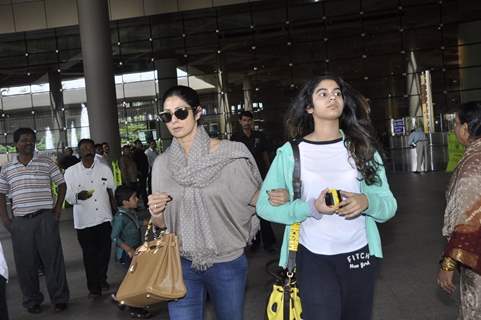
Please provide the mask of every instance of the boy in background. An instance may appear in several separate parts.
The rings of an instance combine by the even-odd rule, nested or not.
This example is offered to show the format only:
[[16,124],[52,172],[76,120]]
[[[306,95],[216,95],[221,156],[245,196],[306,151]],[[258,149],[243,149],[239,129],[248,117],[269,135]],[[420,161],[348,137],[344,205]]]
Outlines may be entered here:
[[[114,217],[112,223],[112,231],[111,238],[116,247],[115,252],[115,259],[128,269],[128,268],[135,253],[136,248],[142,244],[142,239],[141,230],[142,224],[136,213],[139,199],[135,190],[129,186],[123,185],[117,188],[115,192],[115,198],[117,203],[118,209],[117,213]],[[147,310],[140,308],[129,307],[130,315],[134,318],[150,318],[151,314]],[[115,295],[111,297],[117,302]]]

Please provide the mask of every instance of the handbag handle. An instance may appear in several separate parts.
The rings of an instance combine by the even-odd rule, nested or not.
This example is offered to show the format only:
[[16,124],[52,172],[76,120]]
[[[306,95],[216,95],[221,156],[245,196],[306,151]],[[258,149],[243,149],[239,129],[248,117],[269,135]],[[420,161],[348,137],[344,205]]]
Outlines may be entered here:
[[[151,232],[153,240],[156,240],[167,232],[167,228],[160,228],[154,225],[152,219],[153,218],[150,218],[144,236],[144,242],[148,242],[149,240],[149,235]],[[159,231],[159,233],[157,236],[156,229],[160,230]]]
[[[154,225],[152,221],[152,217],[150,219],[147,226],[144,237],[144,243],[136,249],[135,254],[136,255],[138,255],[150,250],[149,241],[149,235],[152,234],[152,239],[157,242],[156,246],[160,245],[161,241],[158,239],[160,238],[167,233],[167,228],[159,228]],[[156,229],[159,229],[159,233],[157,236]]]

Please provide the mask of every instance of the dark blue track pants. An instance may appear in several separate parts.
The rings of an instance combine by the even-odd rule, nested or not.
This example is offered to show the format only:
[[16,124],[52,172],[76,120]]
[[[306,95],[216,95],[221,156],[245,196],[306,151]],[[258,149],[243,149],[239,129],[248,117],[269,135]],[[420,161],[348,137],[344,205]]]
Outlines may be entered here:
[[378,258],[369,255],[369,251],[367,246],[353,252],[334,255],[321,255],[313,253],[300,244],[296,258],[298,287],[299,286],[303,312],[303,320],[367,320],[371,319],[374,288],[377,272]]

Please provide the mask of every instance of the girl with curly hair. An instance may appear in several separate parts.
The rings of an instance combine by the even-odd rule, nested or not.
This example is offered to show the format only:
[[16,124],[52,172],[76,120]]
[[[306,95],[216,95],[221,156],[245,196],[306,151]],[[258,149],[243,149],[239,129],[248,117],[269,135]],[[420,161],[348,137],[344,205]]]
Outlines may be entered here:
[[[288,253],[287,243],[291,224],[300,223],[299,249],[296,256],[297,280],[300,291],[304,320],[319,319],[342,320],[362,320],[371,318],[374,287],[378,262],[382,255],[380,238],[376,223],[385,222],[394,216],[397,205],[389,187],[374,131],[369,118],[369,106],[365,98],[339,77],[328,75],[309,80],[298,95],[289,112],[287,123],[289,137],[298,144],[301,168],[302,197],[294,200],[293,184],[294,156],[290,142],[280,147],[262,186],[257,204],[257,211],[261,218],[286,225],[280,261],[280,266],[286,266]],[[336,189],[340,191],[341,200],[339,204],[328,206],[325,199],[329,189]]]

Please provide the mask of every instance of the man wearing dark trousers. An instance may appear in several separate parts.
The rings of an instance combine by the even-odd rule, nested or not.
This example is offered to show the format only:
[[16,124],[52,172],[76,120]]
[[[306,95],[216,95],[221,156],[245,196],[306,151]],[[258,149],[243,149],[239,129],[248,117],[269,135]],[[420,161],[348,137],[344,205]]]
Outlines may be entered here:
[[137,192],[139,196],[142,200],[144,204],[144,207],[147,207],[147,201],[148,203],[147,194],[147,180],[149,172],[149,162],[144,150],[143,145],[141,141],[137,139],[134,143],[136,143],[132,152],[132,157],[135,162],[137,166],[138,172],[138,179]]
[[[43,266],[50,298],[56,312],[65,311],[69,298],[69,291],[66,278],[65,268],[58,223],[66,190],[66,186],[62,175],[59,169],[51,159],[44,157],[40,157],[34,154],[36,138],[34,131],[29,128],[19,128],[14,133],[14,141],[18,154],[16,158],[7,163],[2,169],[0,175],[0,216],[6,228],[11,233],[14,256],[18,278],[23,296],[23,304],[30,313],[40,313],[43,296],[39,288],[38,269]],[[8,215],[6,209],[6,194],[10,195],[12,202],[13,221]],[[52,181],[58,186],[58,194],[55,206],[51,190]]]
[[67,184],[66,200],[73,205],[74,226],[77,231],[77,237],[82,250],[89,294],[89,298],[101,297],[102,289],[108,289],[109,285],[106,280],[111,251],[111,228],[112,212],[115,207],[113,193],[115,185],[111,169],[105,162],[95,157],[95,143],[89,139],[81,139],[78,145],[81,162],[68,168],[65,173],[65,180]]
[[148,195],[152,193],[152,167],[156,158],[158,155],[158,153],[156,149],[157,145],[155,140],[151,140],[147,143],[149,143],[149,147],[144,152],[148,160],[149,166],[149,170],[147,182],[148,191]]
[[[231,139],[232,141],[236,141],[244,143],[255,158],[257,165],[262,176],[264,178],[269,168],[270,164],[269,156],[268,155],[267,142],[263,133],[258,131],[253,131],[253,114],[247,110],[240,113],[239,123],[242,130],[234,134]],[[251,247],[254,251],[259,247],[261,238],[264,246],[265,250],[270,252],[274,251],[275,237],[271,224],[266,220],[259,218],[261,223],[260,237],[258,233]]]
[[0,244],[0,320],[9,320],[8,311],[6,300],[6,284],[8,277],[8,269],[5,258],[3,252],[3,248],[1,242]]

